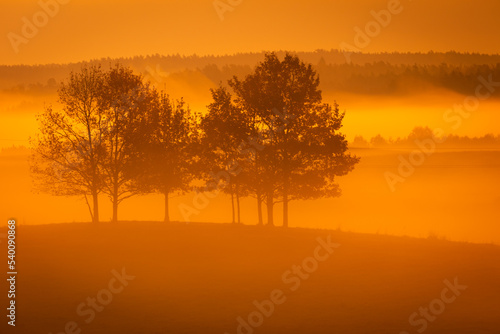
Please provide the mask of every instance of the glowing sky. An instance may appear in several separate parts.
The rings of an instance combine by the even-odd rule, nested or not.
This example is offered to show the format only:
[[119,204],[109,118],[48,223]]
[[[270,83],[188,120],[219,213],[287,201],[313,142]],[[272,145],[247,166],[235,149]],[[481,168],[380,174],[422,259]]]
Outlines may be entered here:
[[[69,0],[60,0],[59,10],[51,16],[38,13],[43,9],[40,3],[51,3],[56,0],[25,0],[11,1],[1,0],[0,27],[2,37],[0,41],[0,64],[26,64],[70,62],[105,57],[116,57],[155,54],[219,54],[280,49],[310,51],[317,49],[337,49],[342,42],[354,45],[355,26],[364,30],[366,24],[373,20],[371,11],[377,12],[388,8],[388,2],[398,0],[362,0],[358,1],[336,0],[278,1],[260,0],[215,0],[219,5],[232,3],[230,11],[224,12],[222,21],[214,6],[214,0],[144,0],[140,1],[122,0],[101,1]],[[498,41],[500,0],[467,1],[401,0],[399,13],[392,15],[391,22],[378,33],[361,49],[368,52],[391,51],[447,51],[452,50],[466,52],[500,53],[500,45]],[[40,26],[37,31],[26,30],[29,37],[17,46],[17,53],[10,40],[15,35],[24,38],[22,30],[26,20],[33,23],[34,16]]]

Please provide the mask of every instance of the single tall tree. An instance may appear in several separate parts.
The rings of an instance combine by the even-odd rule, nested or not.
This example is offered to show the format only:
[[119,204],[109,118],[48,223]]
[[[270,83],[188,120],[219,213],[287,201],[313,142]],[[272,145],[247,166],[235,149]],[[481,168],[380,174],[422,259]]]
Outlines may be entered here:
[[112,203],[112,222],[118,222],[118,206],[124,200],[142,192],[132,181],[136,175],[131,172],[140,173],[142,171],[130,165],[134,162],[130,149],[132,134],[137,126],[137,120],[144,114],[148,113],[153,104],[153,95],[149,86],[145,84],[142,77],[133,73],[133,71],[118,64],[105,73],[105,84],[102,93],[102,97],[105,104],[104,119],[106,126],[103,135],[104,159],[102,159],[102,170],[104,175],[103,192],[107,194]]

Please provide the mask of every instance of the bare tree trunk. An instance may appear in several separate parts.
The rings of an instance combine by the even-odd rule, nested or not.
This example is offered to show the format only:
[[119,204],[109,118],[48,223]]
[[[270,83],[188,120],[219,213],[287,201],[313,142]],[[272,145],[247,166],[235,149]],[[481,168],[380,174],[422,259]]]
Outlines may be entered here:
[[99,223],[99,217],[98,198],[98,194],[97,190],[93,189],[92,191],[93,205],[93,212],[92,219],[93,223]]
[[113,195],[112,199],[113,211],[112,221],[113,223],[117,223],[118,221],[118,207],[119,203],[118,194],[118,184],[115,177],[113,188]]
[[273,196],[273,192],[268,192],[267,195],[267,212],[268,216],[267,221],[267,225],[274,226],[274,218],[273,207],[274,205],[273,200],[274,200]]
[[118,222],[118,199],[116,193],[115,195],[114,193],[112,202],[113,207],[113,211],[112,222],[114,223]]
[[234,197],[234,193],[231,189],[231,196],[232,212],[232,223],[235,224],[235,212]]
[[289,203],[288,195],[288,191],[285,187],[284,189],[283,200],[283,227],[286,228],[288,227],[288,201]]
[[290,182],[289,173],[288,153],[285,151],[284,155],[283,168],[283,178],[284,176],[283,185],[283,227],[286,228],[288,227],[288,215],[289,193],[289,186]]
[[258,218],[258,225],[263,225],[262,207],[262,196],[260,192],[258,192],[257,195],[257,200]]
[[166,192],[164,194],[164,211],[165,209],[164,221],[165,223],[169,223],[170,222],[169,211],[169,194],[170,193]]
[[241,223],[240,216],[240,203],[239,190],[237,186],[236,192],[236,196],[237,210],[237,221],[239,225]]

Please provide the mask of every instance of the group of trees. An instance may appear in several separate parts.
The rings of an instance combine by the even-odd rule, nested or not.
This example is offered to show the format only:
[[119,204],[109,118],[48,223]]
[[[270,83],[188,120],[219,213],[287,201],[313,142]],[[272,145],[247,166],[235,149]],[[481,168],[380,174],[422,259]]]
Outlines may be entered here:
[[83,67],[80,72],[72,73],[69,78],[59,89],[60,110],[49,106],[39,115],[40,133],[33,140],[32,171],[40,189],[56,195],[79,195],[86,199],[93,222],[99,222],[99,194],[107,194],[113,205],[113,221],[118,221],[118,205],[132,195],[157,192],[165,196],[165,221],[169,221],[168,199],[171,195],[201,189],[216,188],[230,195],[233,209],[233,222],[240,221],[239,201],[241,197],[251,196],[256,198],[259,224],[263,224],[262,209],[264,203],[267,209],[267,224],[274,225],[273,208],[276,203],[283,202],[283,225],[288,227],[288,207],[291,200],[340,196],[340,190],[334,178],[346,174],[353,169],[359,158],[349,155],[346,138],[339,132],[344,114],[340,112],[337,104],[330,105],[322,102],[318,76],[312,66],[289,54],[281,61],[276,54],[270,52],[251,74],[241,79],[235,76],[224,85],[212,90],[212,100],[205,114],[193,113],[183,100],[173,101],[164,91],[159,91],[130,69],[118,64],[106,71],[95,65]]

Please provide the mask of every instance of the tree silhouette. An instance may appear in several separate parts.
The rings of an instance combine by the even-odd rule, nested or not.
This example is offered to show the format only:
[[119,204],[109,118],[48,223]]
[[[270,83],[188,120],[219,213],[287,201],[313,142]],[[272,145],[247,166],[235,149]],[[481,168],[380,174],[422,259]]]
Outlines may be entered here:
[[169,206],[169,198],[174,195],[183,193],[191,189],[190,185],[196,174],[199,155],[197,151],[198,143],[197,115],[192,112],[183,100],[173,101],[163,92],[154,91],[154,104],[147,112],[140,115],[135,132],[130,140],[133,153],[134,167],[140,171],[135,173],[135,185],[144,192],[157,192],[164,195],[165,210],[164,221],[170,223]]
[[[224,86],[211,90],[213,102],[208,106],[208,113],[202,117],[192,112],[183,100],[173,101],[163,92],[159,92],[128,68],[118,65],[104,73],[99,66],[83,67],[79,73],[71,73],[69,80],[59,88],[59,100],[63,109],[55,110],[50,106],[39,116],[40,133],[32,142],[34,149],[32,168],[39,188],[57,195],[79,195],[84,197],[94,222],[99,222],[98,194],[102,192],[109,196],[113,206],[113,221],[118,221],[118,206],[125,199],[140,193],[160,192],[165,196],[165,221],[169,222],[169,196],[195,189],[193,181],[203,179],[219,188],[231,196],[233,223],[241,221],[240,197],[253,196],[257,199],[258,222],[263,225],[262,203],[266,204],[268,225],[274,225],[274,204],[283,202],[283,226],[288,227],[289,202],[298,199],[310,199],[339,196],[340,190],[334,179],[353,170],[359,158],[349,155],[346,138],[340,132],[344,115],[336,103],[330,105],[322,102],[322,95],[319,89],[319,77],[311,65],[287,53],[282,61],[274,53],[269,53],[253,72],[241,80],[235,77],[228,82],[232,92]],[[92,208],[87,198],[92,197]],[[222,173],[224,178],[213,177]]]
[[[233,103],[231,95],[226,88],[221,86],[217,89],[211,89],[213,102],[208,107],[208,113],[201,120],[201,128],[203,132],[202,145],[203,145],[205,154],[203,155],[208,172],[205,177],[211,182],[215,181],[222,190],[231,195],[232,218],[232,222],[241,222],[240,205],[240,197],[248,194],[243,183],[244,173],[248,172],[245,168],[248,157],[241,147],[242,142],[246,140],[248,136],[248,123],[245,115]],[[227,177],[223,180],[213,177],[213,176],[224,172]]]
[[118,217],[118,206],[124,200],[141,192],[132,181],[134,177],[131,171],[141,172],[129,165],[133,163],[129,142],[130,134],[134,130],[136,120],[142,113],[147,113],[152,104],[151,100],[150,87],[144,83],[142,77],[134,74],[131,69],[117,65],[105,73],[105,85],[102,93],[104,102],[106,107],[103,114],[106,125],[103,135],[104,159],[102,159],[102,169],[104,176],[103,191],[111,199],[113,212],[112,221],[117,223]]
[[[62,84],[59,90],[59,99],[62,109],[56,110],[50,105],[37,117],[40,133],[30,141],[34,150],[31,167],[37,187],[41,190],[52,194],[68,196],[77,195],[85,198],[93,223],[99,223],[99,213],[98,196],[103,186],[102,162],[105,156],[103,137],[106,132],[105,107],[102,95],[105,85],[105,76],[99,66],[83,67],[79,73],[71,73],[68,81]],[[90,194],[92,198],[92,208],[87,198]]]
[[337,105],[332,106],[322,103],[321,91],[318,89],[319,79],[311,64],[307,65],[298,58],[287,53],[281,62],[275,53],[268,53],[263,62],[258,65],[254,72],[241,81],[236,77],[229,82],[235,92],[238,105],[255,123],[253,128],[257,129],[260,147],[259,158],[266,186],[265,192],[268,214],[268,224],[273,225],[273,205],[279,201],[283,201],[283,226],[288,227],[288,205],[290,200],[337,196],[339,195],[338,186],[334,182],[334,177],[345,174],[351,170],[359,159],[347,154],[347,142],[342,134],[336,133],[342,125],[343,114],[339,112]]

